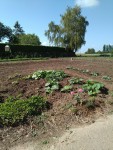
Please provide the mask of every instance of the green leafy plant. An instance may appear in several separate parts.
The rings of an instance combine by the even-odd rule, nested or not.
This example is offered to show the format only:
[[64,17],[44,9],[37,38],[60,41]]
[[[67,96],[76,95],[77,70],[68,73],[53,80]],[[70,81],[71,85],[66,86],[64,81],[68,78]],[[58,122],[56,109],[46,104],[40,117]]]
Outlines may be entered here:
[[102,79],[109,80],[111,80],[111,77],[110,77],[106,75],[107,76],[103,76]]
[[39,70],[39,71],[34,72],[32,76],[32,79],[36,79],[45,78],[46,76],[46,71]]
[[50,142],[46,140],[41,143],[43,144],[48,144]]
[[63,80],[63,78],[67,77],[67,73],[66,75],[63,71],[57,71],[51,70],[53,71],[46,71],[46,77],[45,77],[47,81],[51,80],[55,80],[58,81]]
[[95,81],[89,80],[87,80],[86,84],[83,85],[83,87],[84,91],[88,92],[88,95],[92,96],[96,96],[97,94],[101,92],[101,91],[104,86],[103,84]]
[[73,105],[70,101],[69,103],[65,104],[64,109],[71,109],[69,108],[73,107]]
[[38,79],[43,78],[44,80],[44,77],[47,81],[54,80],[59,81],[68,76],[66,75],[68,74],[66,74],[62,71],[48,70],[43,70],[45,71],[40,70],[35,72],[34,72],[32,76],[33,79]]
[[81,97],[79,94],[75,94],[77,95],[74,95],[73,99],[74,98],[75,101],[76,99],[77,103],[81,103],[82,102]]
[[35,79],[45,78],[47,82],[45,85],[45,89],[46,93],[51,93],[56,90],[59,90],[60,86],[59,85],[59,81],[64,80],[62,79],[66,77],[69,76],[62,71],[48,70],[43,70],[45,71],[40,70],[38,71],[33,73],[32,78]]
[[71,66],[67,66],[66,69],[73,69],[73,67]]
[[86,102],[85,106],[89,109],[94,109],[95,107],[95,98],[93,97],[88,100]]
[[26,119],[27,119],[28,116],[35,115],[39,114],[40,110],[41,112],[42,110],[46,105],[46,104],[45,100],[42,97],[38,96],[34,96],[26,100],[13,98],[11,97],[4,102],[5,103],[0,104],[0,124],[4,126],[5,124],[6,126],[13,125],[17,125],[17,124],[22,122]]
[[71,85],[76,84],[83,84],[83,79],[81,78],[72,78],[68,80]]
[[86,70],[82,70],[83,73],[89,73],[89,70],[87,68]]
[[54,91],[59,90],[59,82],[54,81],[56,80],[52,80],[48,82],[45,84],[45,89],[46,93],[52,93]]
[[91,75],[94,76],[99,76],[99,73],[95,72],[92,72]]
[[61,92],[70,92],[71,91],[73,87],[71,85],[68,85],[64,86],[61,90]]

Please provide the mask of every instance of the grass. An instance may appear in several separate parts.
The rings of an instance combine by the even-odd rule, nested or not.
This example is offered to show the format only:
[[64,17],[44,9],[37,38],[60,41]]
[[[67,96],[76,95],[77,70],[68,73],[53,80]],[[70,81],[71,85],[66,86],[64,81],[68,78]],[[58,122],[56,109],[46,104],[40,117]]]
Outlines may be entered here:
[[12,62],[13,60],[13,62],[17,61],[21,61],[34,60],[46,60],[50,58],[18,58],[8,59],[10,58],[6,59],[1,59],[0,57],[0,62]]

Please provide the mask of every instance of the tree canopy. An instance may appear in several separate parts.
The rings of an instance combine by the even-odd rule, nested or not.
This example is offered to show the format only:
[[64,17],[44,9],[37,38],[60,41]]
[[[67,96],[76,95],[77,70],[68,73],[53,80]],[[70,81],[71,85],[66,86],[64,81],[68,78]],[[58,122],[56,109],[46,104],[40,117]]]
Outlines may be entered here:
[[88,50],[84,53],[87,54],[94,54],[95,53],[95,49],[93,48],[88,48]]
[[7,38],[9,43],[12,44],[20,44],[24,45],[22,44],[33,45],[41,45],[41,44],[40,40],[38,36],[34,34],[25,34],[25,32],[18,21],[16,21],[12,30],[10,27],[6,26],[2,23],[0,21],[0,41],[4,40],[4,38]]
[[1,41],[5,38],[10,38],[10,37],[12,33],[12,29],[10,27],[6,26],[2,23],[0,21],[0,41]]
[[40,40],[38,36],[34,34],[22,34],[20,35],[19,36],[19,44],[26,45],[41,45],[41,44]]
[[67,47],[71,49],[71,50],[75,50],[75,53],[84,43],[85,45],[85,38],[86,28],[89,24],[85,17],[81,15],[81,8],[78,6],[73,7],[75,8],[68,7],[64,15],[61,15],[60,25],[56,25],[53,21],[50,22],[48,26],[49,29],[45,31],[45,37],[46,35],[50,43],[54,45]]

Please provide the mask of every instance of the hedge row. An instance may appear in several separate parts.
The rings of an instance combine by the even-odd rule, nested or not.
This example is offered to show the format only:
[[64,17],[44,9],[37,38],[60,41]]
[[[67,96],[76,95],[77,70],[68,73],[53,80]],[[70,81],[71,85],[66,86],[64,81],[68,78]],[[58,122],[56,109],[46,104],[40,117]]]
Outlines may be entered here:
[[70,50],[66,50],[65,48],[57,47],[44,46],[40,46],[24,45],[8,45],[10,46],[10,50],[12,51],[8,52],[5,52],[5,48],[6,44],[2,43],[0,45],[0,57],[3,58],[9,58],[22,57],[26,58],[24,57],[28,58],[39,57],[71,57],[75,56],[75,53]]

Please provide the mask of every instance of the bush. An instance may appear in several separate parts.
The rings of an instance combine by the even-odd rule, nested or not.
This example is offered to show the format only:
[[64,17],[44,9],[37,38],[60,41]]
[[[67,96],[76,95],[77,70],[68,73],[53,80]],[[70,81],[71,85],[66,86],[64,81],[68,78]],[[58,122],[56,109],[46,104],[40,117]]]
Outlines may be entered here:
[[45,101],[42,97],[38,96],[34,96],[30,98],[25,100],[21,99],[17,99],[11,98],[7,99],[5,102],[0,104],[0,123],[3,127],[5,125],[7,126],[12,125],[16,125],[22,122],[26,119],[27,119],[27,117],[32,115],[36,115],[40,113],[44,107],[46,103]]

